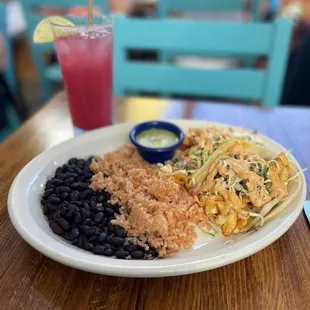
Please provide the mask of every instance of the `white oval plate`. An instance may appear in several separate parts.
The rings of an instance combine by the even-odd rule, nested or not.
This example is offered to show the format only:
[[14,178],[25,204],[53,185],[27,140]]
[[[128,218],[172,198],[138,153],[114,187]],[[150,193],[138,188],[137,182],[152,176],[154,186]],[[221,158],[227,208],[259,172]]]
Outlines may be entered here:
[[[160,259],[148,261],[134,260],[121,260],[95,255],[71,245],[56,235],[52,233],[42,213],[40,205],[40,195],[42,194],[45,182],[51,177],[57,166],[61,165],[72,157],[84,157],[92,155],[102,155],[107,152],[114,151],[117,147],[129,142],[128,134],[134,124],[121,124],[90,132],[62,143],[50,149],[36,157],[24,167],[14,180],[9,193],[8,204],[9,215],[14,226],[23,239],[40,252],[54,260],[72,267],[91,272],[108,275],[132,277],[161,277],[187,274],[209,270],[235,262],[253,254],[261,250],[275,241],[287,231],[297,218],[301,211],[306,197],[306,185],[304,177],[301,192],[291,205],[271,221],[266,224],[257,232],[244,236],[235,236],[231,238],[219,237],[212,237],[200,232],[193,250],[182,251],[172,258]],[[190,127],[198,127],[212,125],[225,125],[208,122],[200,122],[187,120],[173,121],[185,131]],[[282,146],[268,138],[259,135],[259,137],[274,156],[282,151],[286,151]],[[295,159],[291,156],[291,160],[299,167]]]

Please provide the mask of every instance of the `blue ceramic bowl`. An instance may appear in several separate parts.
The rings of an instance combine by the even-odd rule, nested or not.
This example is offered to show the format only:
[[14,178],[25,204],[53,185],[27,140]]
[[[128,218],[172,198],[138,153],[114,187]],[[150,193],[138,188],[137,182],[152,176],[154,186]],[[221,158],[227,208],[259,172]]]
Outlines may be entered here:
[[[177,126],[171,123],[162,121],[150,121],[139,124],[132,129],[129,135],[131,141],[137,148],[140,154],[144,159],[150,163],[162,163],[172,158],[176,149],[183,143],[184,138],[184,134],[182,130]],[[167,130],[173,133],[178,137],[178,141],[174,144],[167,147],[157,148],[152,148],[144,146],[139,143],[136,138],[140,133],[150,129],[162,129]]]

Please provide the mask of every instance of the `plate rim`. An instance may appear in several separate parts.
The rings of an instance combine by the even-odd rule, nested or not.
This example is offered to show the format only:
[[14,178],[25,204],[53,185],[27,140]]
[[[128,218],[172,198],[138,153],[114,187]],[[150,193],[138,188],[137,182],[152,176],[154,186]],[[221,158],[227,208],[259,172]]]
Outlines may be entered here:
[[[190,274],[209,270],[228,265],[257,253],[274,242],[284,234],[296,221],[303,209],[303,203],[296,207],[295,211],[290,214],[290,220],[286,220],[281,226],[277,228],[273,234],[255,241],[246,251],[239,250],[232,253],[220,254],[221,259],[210,258],[199,260],[191,261],[185,264],[179,264],[167,266],[155,265],[151,267],[143,266],[137,268],[130,266],[115,266],[111,268],[111,264],[97,266],[97,264],[86,264],[76,257],[70,257],[70,259],[66,256],[51,250],[48,246],[41,243],[28,233],[27,229],[20,224],[14,208],[16,191],[18,191],[18,185],[22,177],[26,174],[28,169],[37,161],[41,159],[47,152],[51,153],[61,148],[61,146],[71,141],[84,138],[86,140],[89,135],[95,135],[110,128],[129,126],[134,126],[140,122],[133,123],[124,123],[94,130],[83,135],[66,140],[50,148],[39,154],[27,163],[20,171],[15,178],[10,188],[8,196],[8,210],[9,216],[14,227],[22,238],[31,246],[38,251],[48,257],[62,264],[78,269],[99,274],[114,276],[133,277],[163,277]],[[190,120],[183,119],[181,120],[166,120],[177,124],[182,128],[187,122],[196,123],[201,125],[210,126],[214,125],[221,126],[226,126],[234,128],[241,128],[243,127],[233,126],[227,124],[215,122]],[[307,190],[306,183],[304,175],[302,175],[302,189],[299,197],[301,201],[305,201]],[[282,145],[267,136],[259,135],[265,139],[285,149]],[[295,162],[300,166],[297,160],[292,156]]]

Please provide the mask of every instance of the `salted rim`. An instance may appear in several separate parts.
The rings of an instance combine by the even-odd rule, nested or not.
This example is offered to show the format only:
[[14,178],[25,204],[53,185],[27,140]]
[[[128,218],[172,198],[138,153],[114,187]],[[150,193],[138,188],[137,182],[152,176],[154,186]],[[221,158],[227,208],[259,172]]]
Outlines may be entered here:
[[[66,29],[70,30],[87,31],[97,31],[101,29],[106,28],[113,27],[114,22],[113,18],[106,15],[99,15],[94,14],[94,17],[100,18],[102,20],[107,20],[107,23],[97,24],[93,24],[91,25],[87,24],[75,25],[71,26],[67,25],[61,25],[54,22],[50,22],[51,25],[64,30]],[[72,15],[70,16],[64,16],[64,18],[68,18],[70,21],[81,20],[87,20],[87,15],[74,16]]]

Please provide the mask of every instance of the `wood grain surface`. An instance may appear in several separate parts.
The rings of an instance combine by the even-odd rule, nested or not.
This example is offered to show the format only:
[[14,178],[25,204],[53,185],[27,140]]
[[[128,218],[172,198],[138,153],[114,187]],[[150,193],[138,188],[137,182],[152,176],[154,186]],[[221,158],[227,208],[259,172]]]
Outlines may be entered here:
[[[303,213],[288,232],[273,244],[253,256],[225,267],[192,275],[158,279],[136,279],[120,278],[97,275],[73,269],[55,262],[33,249],[17,234],[9,220],[6,204],[8,191],[15,176],[26,163],[40,153],[73,135],[65,97],[63,93],[57,96],[5,142],[0,145],[0,309],[105,309],[109,310],[120,309],[158,310],[173,309],[310,309],[310,230]],[[259,108],[234,105],[132,98],[128,99],[120,99],[115,100],[116,121],[135,121],[154,118],[187,118],[225,122],[235,125],[242,125],[252,129],[256,129],[278,141],[286,147],[291,149],[301,165],[310,167],[310,109],[279,108],[272,110],[263,110]]]

